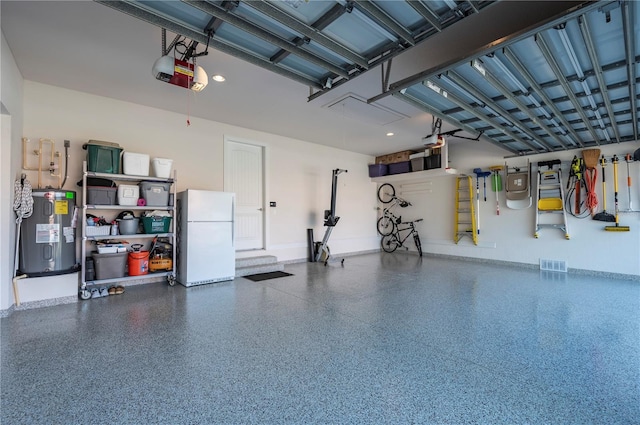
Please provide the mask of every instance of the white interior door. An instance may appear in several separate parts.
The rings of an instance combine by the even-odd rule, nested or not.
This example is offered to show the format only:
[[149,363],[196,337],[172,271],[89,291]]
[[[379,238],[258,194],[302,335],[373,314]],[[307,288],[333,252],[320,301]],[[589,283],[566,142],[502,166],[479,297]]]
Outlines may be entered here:
[[227,138],[224,147],[224,191],[236,193],[235,226],[235,232],[236,250],[244,250],[261,249],[265,248],[264,239],[264,186],[263,163],[263,147],[242,142]]

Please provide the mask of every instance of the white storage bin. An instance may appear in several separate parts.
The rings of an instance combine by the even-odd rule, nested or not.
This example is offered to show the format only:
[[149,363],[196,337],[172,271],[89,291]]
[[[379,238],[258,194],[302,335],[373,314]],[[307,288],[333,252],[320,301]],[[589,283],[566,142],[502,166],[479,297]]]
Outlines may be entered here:
[[149,176],[149,161],[150,157],[146,154],[135,153],[129,152],[123,152],[123,173],[128,175],[145,176]]
[[110,235],[111,231],[111,226],[109,225],[104,225],[102,226],[87,226],[86,229],[86,236],[103,236]]
[[173,160],[164,158],[152,158],[152,170],[155,177],[164,178],[170,178],[171,176],[172,164]]
[[110,244],[106,244],[104,245],[98,245],[97,247],[99,255],[100,254],[109,254],[116,253],[127,252],[127,247],[121,244],[116,245]]
[[140,197],[139,192],[140,194],[139,185],[128,185],[120,184],[118,187],[118,191],[117,195],[118,199],[118,205],[137,206],[138,200]]

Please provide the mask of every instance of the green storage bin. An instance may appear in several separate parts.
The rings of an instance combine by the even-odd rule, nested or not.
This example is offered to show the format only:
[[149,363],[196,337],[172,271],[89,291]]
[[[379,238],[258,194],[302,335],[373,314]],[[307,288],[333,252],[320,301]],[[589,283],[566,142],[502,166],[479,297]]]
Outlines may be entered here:
[[90,141],[82,146],[87,152],[87,167],[88,171],[103,173],[120,174],[120,157],[123,150],[117,143],[89,140]]
[[170,226],[172,217],[161,217],[154,216],[150,217],[141,217],[143,223],[144,233],[148,234],[161,233],[166,233],[170,232]]

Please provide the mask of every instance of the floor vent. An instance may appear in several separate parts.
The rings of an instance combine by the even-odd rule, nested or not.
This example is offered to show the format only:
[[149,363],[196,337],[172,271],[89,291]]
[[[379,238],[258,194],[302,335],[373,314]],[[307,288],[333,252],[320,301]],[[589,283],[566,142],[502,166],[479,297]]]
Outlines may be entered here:
[[540,259],[540,270],[547,271],[563,272],[567,273],[568,269],[566,261],[558,260]]

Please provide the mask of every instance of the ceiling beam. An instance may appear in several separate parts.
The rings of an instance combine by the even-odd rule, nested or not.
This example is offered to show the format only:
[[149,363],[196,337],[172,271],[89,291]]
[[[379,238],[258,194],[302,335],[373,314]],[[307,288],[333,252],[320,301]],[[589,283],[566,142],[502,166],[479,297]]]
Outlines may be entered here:
[[594,142],[599,145],[600,144],[599,139],[582,106],[573,91],[567,80],[564,76],[547,43],[544,38],[543,34],[539,33],[535,38],[535,41],[553,73],[561,84],[567,96],[569,96],[571,103],[573,104],[585,125],[589,130]]
[[[394,96],[412,105],[418,109],[428,113],[449,123],[461,128],[470,134],[480,133],[480,131],[450,116],[445,114],[417,99],[406,92],[402,93],[399,92],[394,94]],[[520,151],[495,140],[488,136],[486,139],[491,143],[516,155],[521,155]]]
[[542,100],[544,107],[549,109],[553,114],[562,124],[567,132],[569,132],[575,138],[575,142],[580,146],[584,148],[584,144],[581,138],[567,120],[562,112],[555,106],[555,102],[551,100],[542,87],[536,83],[534,78],[517,57],[510,49],[509,47],[504,47],[503,52],[517,70],[525,79],[528,85]]
[[[635,48],[634,43],[635,38],[634,33],[634,24],[633,19],[634,13],[633,8],[638,7],[633,3],[637,2],[624,2],[621,7],[622,7],[623,28],[624,35],[625,53],[627,64],[627,80],[631,82],[636,80],[635,74],[636,76],[634,57]],[[635,84],[629,84],[629,95],[631,107],[631,111],[634,124],[633,127],[635,140],[638,140],[638,119]]]
[[407,3],[419,14],[434,28],[439,32],[442,31],[442,26],[440,22],[439,16],[436,14],[429,8],[419,1],[408,1]]
[[231,13],[226,9],[209,2],[197,0],[181,0],[182,2],[191,6],[201,11],[224,21],[246,32],[295,55],[344,78],[349,78],[349,73],[345,70],[307,51],[300,48],[294,43],[255,25],[245,19]]
[[604,80],[603,72],[599,64],[600,63],[596,49],[591,35],[587,17],[583,16],[578,19],[579,27],[581,31],[584,42],[600,89],[600,93],[604,100],[605,106],[609,116],[609,120],[614,133],[615,140],[620,144],[620,135],[617,123],[616,123],[606,84]]
[[[508,122],[516,121],[516,119],[507,111],[499,105],[483,94],[465,79],[452,70],[447,73],[447,78],[451,79],[456,84],[461,87],[473,96],[500,114],[500,117]],[[525,126],[518,122],[518,130],[522,132],[523,134],[543,147],[547,152],[556,150]],[[528,144],[535,149],[535,145],[529,143],[525,138],[520,138],[521,141]],[[448,94],[450,97],[451,93],[449,90]],[[516,133],[511,134],[512,138]]]
[[486,114],[481,114],[465,102],[460,99],[456,94],[448,92],[446,99],[463,109],[470,114],[475,116],[499,131],[511,137],[522,144],[530,147],[533,154],[534,153],[543,153],[549,150],[547,149],[541,148],[522,138],[517,134],[511,130],[506,128],[495,120],[495,119]]
[[499,1],[478,13],[465,18],[406,52],[398,55],[396,61],[395,82],[391,83],[387,92],[381,93],[368,99],[369,103],[375,102],[387,96],[425,80],[469,60],[485,54],[506,43],[511,43],[525,38],[544,27],[549,27],[561,20],[584,13],[585,9],[596,7],[598,2],[594,0],[574,1],[555,0],[557,1]]
[[[546,123],[531,111],[530,107],[518,99],[498,78],[494,77],[490,71],[486,71],[483,77],[486,80],[498,90],[502,95],[513,103],[519,111],[525,114],[533,123],[538,125],[544,129],[546,133],[565,149],[569,149],[565,142],[560,139],[556,134],[556,132],[549,127]],[[509,115],[513,116],[512,111],[506,111]],[[550,145],[549,149],[553,149]]]
[[248,6],[281,23],[313,41],[334,52],[338,55],[360,66],[365,69],[369,69],[369,64],[367,59],[333,40],[316,29],[306,24],[283,12],[276,7],[265,1],[256,1],[245,2]]
[[410,31],[405,27],[399,23],[392,17],[374,3],[368,0],[354,0],[356,6],[377,22],[378,24],[394,33],[412,46],[414,46],[416,43]]
[[332,8],[311,24],[311,27],[318,31],[322,31],[323,30],[334,22],[346,13],[351,11],[350,6],[336,3]]
[[469,4],[469,5],[475,13],[478,13],[479,11],[478,7],[476,3],[478,1],[466,0],[466,3]]
[[[164,17],[153,14],[145,10],[123,1],[101,0],[93,0],[96,2],[132,16],[136,18],[154,25],[184,36],[192,40],[205,44],[208,42],[206,35],[199,30],[185,26],[183,23],[171,20]],[[259,66],[303,84],[318,89],[322,88],[320,83],[284,69],[262,58],[250,54],[212,38],[208,43],[211,47],[235,57],[253,64]]]
[[[371,69],[391,59],[402,55],[408,53],[408,50],[419,49],[422,44],[430,40],[431,37],[437,37],[440,35],[436,32],[434,36],[433,29],[427,32],[423,32],[415,38],[420,42],[415,46],[404,46],[395,42],[390,42],[386,47],[379,50],[375,57],[369,58],[369,68],[361,70],[357,69],[352,72],[350,80],[342,79],[334,80],[331,88],[327,88],[311,93],[308,98],[308,101],[313,101],[330,91],[335,89],[343,84],[348,83],[356,77],[361,75]],[[449,27],[463,19],[454,15],[445,26]],[[355,10],[361,15],[370,21],[375,24],[363,11]],[[414,57],[412,54],[410,61],[415,61],[416,58],[422,57],[419,50]],[[388,91],[376,97],[384,97],[390,94]],[[452,37],[457,38],[457,33],[450,33]],[[487,6],[494,3],[484,2]],[[398,89],[392,91],[395,93],[401,91]],[[373,100],[369,98],[368,103],[371,103]],[[407,67],[406,61],[402,67]],[[429,56],[429,52],[423,53]],[[385,29],[384,33],[389,33]],[[415,0],[410,1],[414,4]]]

